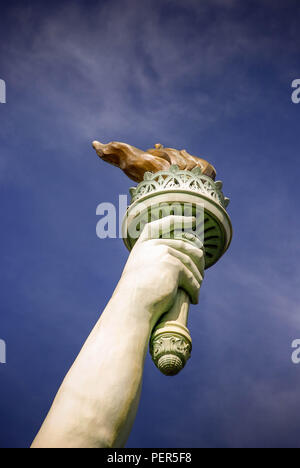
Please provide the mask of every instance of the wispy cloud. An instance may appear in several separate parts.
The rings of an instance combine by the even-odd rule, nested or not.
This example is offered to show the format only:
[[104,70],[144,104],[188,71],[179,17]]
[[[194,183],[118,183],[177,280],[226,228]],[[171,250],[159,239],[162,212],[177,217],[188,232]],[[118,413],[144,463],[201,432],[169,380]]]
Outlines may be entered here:
[[[270,38],[267,32],[260,31],[258,35],[251,22],[227,14],[235,2],[225,2],[218,0],[211,2],[141,2],[128,0],[121,2],[105,2],[101,5],[90,5],[84,12],[79,5],[63,5],[45,17],[41,15],[39,9],[23,8],[13,10],[12,16],[18,35],[9,37],[2,49],[8,75],[9,86],[18,89],[20,111],[25,115],[30,113],[30,109],[22,109],[22,95],[38,97],[40,111],[48,114],[48,118],[58,120],[66,132],[70,131],[83,138],[117,133],[121,127],[123,132],[136,127],[150,138],[160,134],[170,139],[174,127],[181,119],[197,121],[199,129],[208,127],[215,120],[236,114],[242,107],[251,105],[251,98],[247,90],[249,81],[248,68],[252,60],[264,60],[274,45],[274,37]],[[224,17],[220,15],[211,20],[212,4],[225,6]],[[239,60],[239,74],[234,81],[235,93],[227,92],[237,67],[235,62]],[[248,62],[241,75],[240,62],[246,53]],[[209,83],[217,78],[219,84],[212,88]],[[28,29],[31,25],[33,33],[28,36]],[[256,83],[258,95],[263,92]]]
[[[156,142],[186,149],[197,154],[204,148],[224,180],[224,191],[233,199],[229,208],[234,228],[233,244],[226,256],[206,275],[198,308],[192,308],[190,322],[193,339],[193,356],[183,373],[171,381],[159,375],[148,359],[141,407],[131,441],[140,445],[145,442],[172,446],[229,446],[298,443],[290,431],[299,427],[297,383],[299,369],[290,363],[290,342],[299,336],[299,292],[300,266],[298,204],[300,196],[298,178],[297,106],[291,107],[289,77],[296,78],[299,62],[298,16],[293,8],[296,2],[290,0],[291,10],[278,0],[239,2],[235,0],[110,0],[98,2],[61,2],[54,6],[9,6],[1,30],[1,77],[7,82],[7,104],[1,107],[0,191],[3,205],[1,238],[3,330],[7,332],[9,352],[14,352],[15,367],[7,367],[11,381],[18,381],[17,371],[30,376],[15,392],[16,399],[25,394],[31,410],[23,413],[27,421],[24,441],[33,428],[31,415],[48,408],[50,396],[119,278],[127,253],[120,241],[99,241],[95,234],[97,204],[102,201],[116,201],[118,194],[127,192],[130,183],[122,173],[98,160],[89,143],[96,138],[103,141],[122,140],[145,149]],[[11,404],[10,419],[18,424],[19,406]],[[11,389],[8,384],[1,391],[10,402]],[[35,359],[34,364],[24,362],[28,355]],[[49,352],[49,366],[42,360]],[[41,391],[32,397],[38,385]],[[9,439],[17,438],[11,431]]]

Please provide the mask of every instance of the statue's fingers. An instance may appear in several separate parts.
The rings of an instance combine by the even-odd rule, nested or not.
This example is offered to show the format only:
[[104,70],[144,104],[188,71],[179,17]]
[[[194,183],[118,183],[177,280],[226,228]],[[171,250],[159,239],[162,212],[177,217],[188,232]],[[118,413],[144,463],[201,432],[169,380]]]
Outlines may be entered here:
[[181,252],[187,255],[192,258],[203,278],[204,277],[205,259],[203,250],[195,246],[188,242],[183,240],[171,239],[156,239],[152,241],[154,245],[158,245],[163,244],[168,246],[171,248]]
[[203,280],[203,277],[197,266],[194,262],[192,258],[188,255],[182,252],[171,247],[168,248],[168,253],[174,257],[181,261],[181,263],[187,267],[193,275],[197,282],[198,282],[200,286]]
[[198,302],[199,293],[201,284],[199,283],[191,271],[181,262],[181,267],[179,279],[179,287],[180,287],[186,291],[190,298],[193,304],[197,304]]
[[142,242],[146,240],[153,239],[157,239],[161,237],[168,238],[168,235],[175,230],[187,230],[195,227],[197,218],[193,217],[170,215],[158,220],[146,224],[141,234],[138,242]]

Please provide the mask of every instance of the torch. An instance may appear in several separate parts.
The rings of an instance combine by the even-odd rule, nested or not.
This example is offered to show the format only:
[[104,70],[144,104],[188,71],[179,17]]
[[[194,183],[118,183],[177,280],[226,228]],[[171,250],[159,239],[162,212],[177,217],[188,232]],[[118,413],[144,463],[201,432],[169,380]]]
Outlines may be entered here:
[[[205,261],[205,270],[217,262],[229,247],[232,236],[232,225],[226,209],[230,200],[223,195],[221,181],[215,181],[216,172],[213,166],[203,159],[191,155],[184,150],[178,150],[171,148],[165,148],[159,144],[145,152],[125,143],[113,142],[106,145],[95,141],[93,145],[101,159],[121,168],[129,177],[140,184],[130,189],[131,201],[124,218],[122,228],[123,237],[126,247],[131,251],[147,222],[171,215],[195,216],[196,220],[196,228],[188,232],[177,230],[172,233],[173,237],[193,244],[203,250]],[[191,336],[187,326],[190,302],[189,297],[183,289],[179,289],[174,303],[171,309],[161,317],[160,321],[155,326],[150,339],[150,353],[155,364],[164,375],[175,375],[184,367],[191,354],[192,344]]]

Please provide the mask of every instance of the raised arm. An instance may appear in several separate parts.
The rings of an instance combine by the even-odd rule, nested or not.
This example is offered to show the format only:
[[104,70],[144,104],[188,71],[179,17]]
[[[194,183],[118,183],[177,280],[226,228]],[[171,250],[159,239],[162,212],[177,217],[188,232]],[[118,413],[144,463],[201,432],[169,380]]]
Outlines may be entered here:
[[121,278],[112,297],[63,382],[59,390],[47,417],[32,445],[33,448],[87,448],[122,447],[126,442],[135,417],[139,401],[144,363],[151,331],[161,315],[169,310],[173,303],[179,288],[184,288],[193,303],[197,303],[200,286],[203,278],[204,264],[203,251],[184,241],[158,237],[163,233],[184,226],[190,229],[195,219],[172,216],[147,224],[129,257]]

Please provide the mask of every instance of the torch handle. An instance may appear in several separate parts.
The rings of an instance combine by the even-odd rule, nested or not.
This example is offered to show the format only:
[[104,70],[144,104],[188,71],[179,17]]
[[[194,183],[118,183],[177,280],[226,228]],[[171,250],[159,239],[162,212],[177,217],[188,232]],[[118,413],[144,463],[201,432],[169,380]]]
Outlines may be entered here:
[[185,365],[190,356],[192,345],[192,341],[187,325],[190,301],[188,296],[183,289],[179,289],[174,303],[171,309],[166,313],[162,317],[154,329],[150,341],[150,351],[153,361],[160,371],[166,375],[176,375]]

